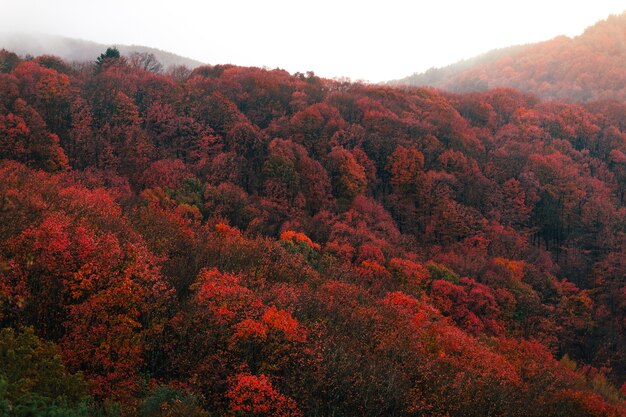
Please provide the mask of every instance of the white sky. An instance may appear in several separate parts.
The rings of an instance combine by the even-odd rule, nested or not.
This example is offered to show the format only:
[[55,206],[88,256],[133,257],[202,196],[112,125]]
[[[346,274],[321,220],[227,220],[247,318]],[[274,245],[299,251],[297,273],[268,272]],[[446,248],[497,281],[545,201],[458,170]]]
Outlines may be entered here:
[[151,0],[0,0],[0,31],[50,33],[110,44],[135,44],[156,47],[209,63],[280,67],[292,72],[312,70],[317,74],[329,78],[343,76],[375,82],[399,78],[437,66],[443,66],[495,48],[550,39],[561,34],[575,36],[597,21],[626,10],[626,0],[567,1],[563,0],[417,0],[353,1],[331,0],[238,0],[204,1],[182,0],[169,1]]

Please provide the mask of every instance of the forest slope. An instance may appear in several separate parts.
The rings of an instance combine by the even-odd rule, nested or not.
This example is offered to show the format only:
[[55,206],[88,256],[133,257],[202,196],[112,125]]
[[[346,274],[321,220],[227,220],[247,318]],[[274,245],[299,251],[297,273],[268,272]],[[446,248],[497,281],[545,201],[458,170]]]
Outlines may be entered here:
[[0,60],[0,170],[0,327],[0,410],[10,416],[33,409],[45,415],[234,416],[624,416],[626,277],[626,106],[616,102],[595,102],[586,105],[546,102],[512,89],[454,96],[427,89],[402,89],[336,82],[307,75],[232,66],[203,66],[186,76],[173,77],[137,69],[113,54],[93,65],[73,67],[50,55],[26,61],[4,51]]

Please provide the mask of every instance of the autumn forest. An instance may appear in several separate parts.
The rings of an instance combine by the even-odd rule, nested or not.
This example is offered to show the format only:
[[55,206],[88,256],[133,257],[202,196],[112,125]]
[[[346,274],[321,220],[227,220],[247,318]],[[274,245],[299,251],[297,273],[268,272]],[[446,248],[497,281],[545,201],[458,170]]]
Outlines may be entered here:
[[76,64],[48,55],[26,58],[5,50],[0,51],[0,416],[204,417],[215,416],[431,416],[610,417],[626,415],[626,105],[623,100],[547,101],[529,93],[503,88],[459,94],[428,88],[383,86],[319,78],[314,74],[225,65],[163,68],[147,53],[123,57],[112,47],[91,62]]

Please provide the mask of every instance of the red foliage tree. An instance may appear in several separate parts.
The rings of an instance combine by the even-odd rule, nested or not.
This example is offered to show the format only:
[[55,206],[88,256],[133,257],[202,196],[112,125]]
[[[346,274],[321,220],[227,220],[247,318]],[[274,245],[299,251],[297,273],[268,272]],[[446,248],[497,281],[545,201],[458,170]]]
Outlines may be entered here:
[[271,416],[284,417],[298,417],[303,415],[294,400],[277,391],[264,375],[256,376],[243,374],[239,374],[231,381],[231,388],[227,395],[230,401],[230,409],[234,412],[244,416],[267,417]]

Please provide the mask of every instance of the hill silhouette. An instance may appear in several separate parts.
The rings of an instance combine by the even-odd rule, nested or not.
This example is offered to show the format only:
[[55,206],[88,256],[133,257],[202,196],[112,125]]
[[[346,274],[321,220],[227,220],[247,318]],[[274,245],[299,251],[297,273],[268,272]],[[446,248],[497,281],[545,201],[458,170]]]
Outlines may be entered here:
[[[91,41],[60,36],[56,35],[13,33],[0,33],[0,47],[23,56],[54,55],[64,59],[65,61],[72,62],[92,61],[110,45],[103,44]],[[192,69],[204,64],[199,61],[155,48],[137,45],[122,45],[118,44],[114,46],[126,57],[135,52],[144,53],[152,53],[164,67],[184,65]]]
[[572,38],[560,36],[548,41],[496,50],[446,67],[430,70],[391,82],[393,84],[417,86],[430,86],[454,92],[473,92],[502,87],[514,88],[537,95],[544,99],[555,99],[571,101],[584,101],[608,99],[626,100],[626,69],[623,64],[626,60],[626,12],[619,15],[612,15],[590,27],[582,35]]

